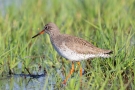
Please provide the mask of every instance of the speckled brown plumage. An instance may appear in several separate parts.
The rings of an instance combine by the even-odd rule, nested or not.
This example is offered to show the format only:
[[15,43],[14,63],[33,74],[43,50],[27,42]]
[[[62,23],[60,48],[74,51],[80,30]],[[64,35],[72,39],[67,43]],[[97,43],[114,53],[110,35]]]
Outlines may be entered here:
[[105,54],[109,54],[113,51],[109,50],[101,49],[95,46],[87,41],[77,37],[71,36],[66,34],[62,34],[56,37],[54,37],[53,43],[54,43],[58,46],[60,47],[62,44],[63,43],[65,43],[66,46],[72,50],[78,53],[83,54],[96,54],[101,53]]

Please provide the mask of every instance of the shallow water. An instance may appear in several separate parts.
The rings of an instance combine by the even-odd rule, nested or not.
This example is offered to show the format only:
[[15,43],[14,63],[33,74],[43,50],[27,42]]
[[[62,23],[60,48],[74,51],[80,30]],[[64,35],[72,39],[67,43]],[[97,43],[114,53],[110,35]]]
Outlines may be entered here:
[[56,82],[52,79],[53,77],[49,75],[49,76],[46,74],[41,74],[37,77],[30,77],[30,75],[26,74],[28,75],[24,74],[17,74],[9,76],[5,77],[1,77],[0,80],[0,82],[1,90],[43,90],[43,89],[47,90],[51,88],[51,90],[53,90],[55,83],[53,82]]
[[36,79],[21,77],[14,76],[7,79],[3,80],[2,81],[4,82],[1,89],[6,90],[11,90],[9,89],[14,90],[41,90],[42,89],[44,85],[45,77],[41,77]]

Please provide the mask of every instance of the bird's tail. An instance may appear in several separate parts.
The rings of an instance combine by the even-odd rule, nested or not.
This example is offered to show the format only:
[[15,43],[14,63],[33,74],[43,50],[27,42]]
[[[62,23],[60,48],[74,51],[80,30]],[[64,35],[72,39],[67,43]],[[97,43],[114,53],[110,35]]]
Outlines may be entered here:
[[111,54],[113,54],[113,51],[111,50],[108,50],[104,51],[101,55],[100,53],[100,57],[107,58],[111,57]]

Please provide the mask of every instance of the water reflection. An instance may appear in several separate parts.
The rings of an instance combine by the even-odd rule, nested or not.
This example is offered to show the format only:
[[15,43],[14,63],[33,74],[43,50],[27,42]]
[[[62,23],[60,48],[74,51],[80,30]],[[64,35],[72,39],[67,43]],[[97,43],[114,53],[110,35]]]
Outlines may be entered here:
[[19,74],[21,75],[17,74],[16,75],[8,76],[7,78],[3,78],[1,81],[0,79],[1,89],[6,90],[43,90],[43,89],[47,90],[51,88],[51,90],[53,89],[54,85],[55,84],[51,82],[55,82],[51,80],[50,76],[44,74],[38,75],[39,76],[35,78],[31,77],[29,76],[31,75]]
[[[29,78],[21,77],[22,78],[18,77],[11,77],[8,81],[8,83],[6,85],[6,89],[8,90],[12,88],[14,90],[34,90],[32,89],[37,90],[41,90],[43,88],[45,80],[45,77],[35,78],[37,79],[33,78]],[[14,86],[11,85],[12,83],[13,85]]]

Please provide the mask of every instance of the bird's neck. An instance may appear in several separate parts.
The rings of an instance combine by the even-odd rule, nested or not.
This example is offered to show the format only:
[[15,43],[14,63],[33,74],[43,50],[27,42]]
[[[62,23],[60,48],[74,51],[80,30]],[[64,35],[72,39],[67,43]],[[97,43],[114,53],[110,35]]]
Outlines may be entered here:
[[54,33],[49,33],[50,39],[53,43],[53,39],[54,41],[57,37],[61,35],[61,33],[59,32],[52,32]]

